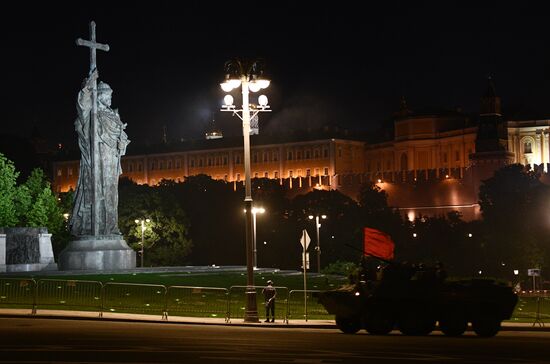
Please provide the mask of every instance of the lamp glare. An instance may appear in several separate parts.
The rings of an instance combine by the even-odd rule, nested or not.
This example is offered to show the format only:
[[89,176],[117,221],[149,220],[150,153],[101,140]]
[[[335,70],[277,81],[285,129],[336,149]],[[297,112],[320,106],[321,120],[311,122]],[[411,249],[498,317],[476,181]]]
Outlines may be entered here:
[[266,95],[260,95],[258,98],[258,102],[260,106],[267,106],[268,102],[268,99]]
[[224,98],[224,104],[227,106],[232,106],[234,102],[234,98],[230,95],[226,95]]

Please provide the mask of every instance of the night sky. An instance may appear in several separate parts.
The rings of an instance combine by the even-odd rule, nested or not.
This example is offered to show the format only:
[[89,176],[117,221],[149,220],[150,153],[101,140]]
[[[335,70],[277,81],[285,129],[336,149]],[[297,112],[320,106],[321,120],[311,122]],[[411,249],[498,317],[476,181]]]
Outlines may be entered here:
[[543,2],[518,2],[414,1],[361,2],[357,1],[319,2],[268,2],[151,1],[143,3],[90,1],[91,6],[82,6],[84,1],[63,4],[22,2],[10,11],[4,10],[0,24],[2,85],[1,133],[29,136],[35,126],[50,142],[75,143],[74,121],[76,95],[89,67],[89,50],[75,45],[75,38],[89,38],[89,21],[97,22],[97,41],[110,44],[111,52],[98,52],[99,77],[114,89],[113,107],[118,108],[130,139],[135,143],[155,143],[161,140],[164,125],[171,140],[201,138],[213,116],[227,136],[242,133],[238,118],[218,112],[224,94],[219,87],[225,61],[233,57],[264,57],[273,84],[266,90],[274,113],[260,116],[260,131],[280,132],[297,127],[315,127],[331,124],[356,130],[373,130],[398,110],[401,96],[405,97],[412,111],[433,111],[460,108],[469,113],[478,113],[480,96],[485,92],[487,76],[492,75],[507,117],[550,117],[550,30]]

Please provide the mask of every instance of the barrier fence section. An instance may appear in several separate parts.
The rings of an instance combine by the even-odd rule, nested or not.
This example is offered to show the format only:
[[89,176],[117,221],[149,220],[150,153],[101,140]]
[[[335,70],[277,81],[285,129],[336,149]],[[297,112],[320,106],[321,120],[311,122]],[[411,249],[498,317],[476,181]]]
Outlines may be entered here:
[[196,317],[224,317],[228,322],[229,314],[229,291],[224,288],[201,287],[181,286],[168,286],[166,295],[165,318],[168,318],[168,315],[182,315]]
[[163,319],[165,316],[165,299],[167,290],[165,286],[161,285],[121,283],[107,282],[103,288],[103,312],[110,312],[134,313],[149,314],[160,314]]
[[0,307],[13,306],[19,306],[23,308],[30,308],[34,314],[34,312],[36,293],[36,281],[33,279],[11,278],[0,278]]
[[[322,305],[318,303],[317,298],[313,297],[313,294],[321,291],[317,290],[291,290],[289,294],[287,309],[287,318],[290,319],[310,319],[333,319],[333,315],[330,315]],[[305,301],[307,301],[307,315],[306,312],[306,305]],[[304,293],[306,296],[306,300],[304,300]]]
[[[247,286],[231,286],[229,290],[228,311],[228,317],[227,321],[229,322],[231,318],[244,318],[246,306],[246,294]],[[288,319],[286,315],[286,308],[288,300],[288,287],[283,287],[275,286],[277,294],[275,301],[275,320],[283,320],[283,322],[288,322]],[[265,286],[252,286],[256,293],[256,302],[259,319],[266,319],[265,303],[262,291]]]
[[38,307],[43,307],[59,309],[73,309],[77,308],[82,310],[91,311],[97,311],[101,316],[102,306],[102,290],[103,286],[101,282],[96,281],[66,280],[40,279],[37,283],[35,306],[35,313]]

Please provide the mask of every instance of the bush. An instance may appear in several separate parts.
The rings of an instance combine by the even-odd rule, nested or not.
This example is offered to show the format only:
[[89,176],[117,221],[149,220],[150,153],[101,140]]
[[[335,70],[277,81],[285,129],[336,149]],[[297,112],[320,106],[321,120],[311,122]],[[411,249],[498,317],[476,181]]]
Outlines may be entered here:
[[322,270],[323,274],[327,274],[338,275],[348,276],[354,273],[358,268],[357,264],[350,262],[337,260],[326,267]]

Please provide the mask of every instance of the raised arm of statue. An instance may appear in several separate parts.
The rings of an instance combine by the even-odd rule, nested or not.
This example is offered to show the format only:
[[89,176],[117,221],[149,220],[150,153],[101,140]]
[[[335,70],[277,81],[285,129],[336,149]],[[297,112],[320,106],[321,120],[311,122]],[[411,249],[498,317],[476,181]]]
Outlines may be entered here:
[[82,120],[86,120],[92,107],[92,102],[91,98],[93,86],[96,81],[97,83],[98,73],[96,69],[89,77],[84,79],[82,83],[81,90],[78,95],[78,102],[77,107],[79,116]]

